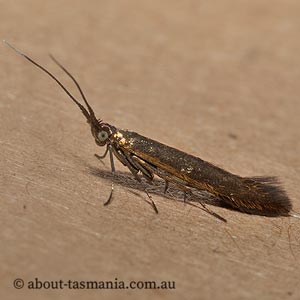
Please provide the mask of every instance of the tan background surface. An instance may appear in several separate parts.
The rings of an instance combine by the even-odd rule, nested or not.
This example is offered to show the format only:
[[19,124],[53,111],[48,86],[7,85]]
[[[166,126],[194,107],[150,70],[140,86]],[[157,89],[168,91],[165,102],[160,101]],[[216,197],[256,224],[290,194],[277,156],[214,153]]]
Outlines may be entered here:
[[[0,55],[1,114],[0,121],[0,205],[1,238],[0,261],[0,299],[286,299],[300,299],[300,220],[293,218],[269,218],[246,215],[215,206],[209,207],[229,220],[225,225],[198,209],[159,195],[153,195],[159,210],[158,216],[143,200],[146,195],[137,189],[129,189],[129,172],[117,163],[118,170],[127,172],[120,175],[113,203],[108,208],[102,205],[110,191],[109,160],[103,166],[92,155],[103,152],[95,144],[82,115],[52,81],[1,44]],[[300,129],[300,5],[299,1],[137,1],[0,1],[0,35],[55,72],[76,93],[72,84],[46,56],[50,52],[56,55],[78,78],[98,116],[120,128],[127,128],[196,155],[240,175],[275,175],[280,177],[293,202],[295,210],[299,212]],[[176,282],[176,290],[43,290],[13,289],[12,282],[19,277],[27,281],[37,277],[41,280],[126,280],[168,280]]]

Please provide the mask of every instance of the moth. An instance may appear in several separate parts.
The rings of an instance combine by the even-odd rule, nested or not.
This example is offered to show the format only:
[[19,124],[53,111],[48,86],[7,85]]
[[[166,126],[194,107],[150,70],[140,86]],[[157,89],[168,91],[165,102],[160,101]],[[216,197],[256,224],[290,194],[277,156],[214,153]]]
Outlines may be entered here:
[[[106,149],[102,156],[95,154],[98,159],[103,159],[109,154],[112,173],[115,173],[114,157],[127,167],[137,180],[141,182],[141,176],[151,183],[155,175],[165,180],[165,193],[167,190],[170,182],[174,183],[186,193],[192,188],[200,190],[205,190],[215,195],[225,204],[231,208],[246,213],[269,216],[288,216],[292,208],[291,202],[289,198],[276,177],[243,177],[233,174],[199,158],[144,136],[132,131],[120,129],[97,118],[78,83],[68,70],[63,66],[51,55],[52,60],[69,76],[77,87],[83,99],[85,106],[80,103],[52,73],[25,54],[8,43],[4,41],[8,46],[44,72],[56,82],[79,108],[90,126],[92,135],[97,145]],[[224,221],[225,219],[211,211],[202,204],[206,211]],[[114,187],[112,182],[110,195],[105,205],[111,201]],[[146,192],[155,211],[158,212],[156,207],[150,195]]]

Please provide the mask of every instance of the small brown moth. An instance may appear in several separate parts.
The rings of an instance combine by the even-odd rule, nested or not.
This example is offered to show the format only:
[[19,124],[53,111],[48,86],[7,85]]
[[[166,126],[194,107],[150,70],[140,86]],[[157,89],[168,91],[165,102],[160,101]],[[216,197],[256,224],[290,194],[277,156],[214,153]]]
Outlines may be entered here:
[[[12,49],[50,76],[67,94],[82,112],[91,128],[91,132],[97,145],[106,147],[105,153],[101,156],[94,154],[99,159],[104,159],[109,152],[112,173],[115,173],[114,156],[125,166],[129,169],[135,178],[140,181],[140,174],[151,183],[155,175],[165,180],[165,192],[167,191],[169,182],[174,183],[187,193],[192,188],[205,190],[217,196],[226,204],[232,208],[246,213],[270,216],[289,216],[292,206],[290,201],[286,193],[279,183],[276,177],[243,177],[233,174],[199,158],[153,140],[131,131],[119,129],[96,118],[95,114],[78,83],[75,79],[55,58],[51,56],[52,60],[71,78],[76,85],[82,97],[86,107],[81,104],[52,73],[29,57],[8,43],[3,41]],[[224,221],[226,220],[208,209],[202,204],[203,208],[211,214]],[[113,192],[113,183],[110,195],[105,205],[111,201]],[[158,212],[156,207],[150,196],[146,191],[155,211]]]

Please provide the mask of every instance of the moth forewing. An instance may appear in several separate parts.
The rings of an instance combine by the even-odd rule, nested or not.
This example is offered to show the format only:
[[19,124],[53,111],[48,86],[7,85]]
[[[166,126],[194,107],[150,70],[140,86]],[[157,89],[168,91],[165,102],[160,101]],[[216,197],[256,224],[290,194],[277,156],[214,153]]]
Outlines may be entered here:
[[227,204],[234,208],[244,212],[271,216],[282,215],[288,215],[292,207],[291,203],[286,193],[280,186],[278,180],[274,177],[243,177],[233,174],[199,158],[174,148],[140,135],[134,132],[123,130],[119,130],[120,145],[127,151],[138,157],[147,164],[158,176],[180,185],[206,190],[214,194]]

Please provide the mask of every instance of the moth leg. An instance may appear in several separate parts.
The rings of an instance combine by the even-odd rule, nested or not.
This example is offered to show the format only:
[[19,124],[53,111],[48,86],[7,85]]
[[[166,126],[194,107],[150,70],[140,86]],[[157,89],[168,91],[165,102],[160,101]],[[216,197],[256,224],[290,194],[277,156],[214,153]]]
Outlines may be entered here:
[[[112,147],[109,144],[107,147],[106,153],[105,151],[104,158],[106,155],[108,151],[110,156],[111,170],[114,177],[115,174],[115,167],[113,157]],[[111,191],[109,196],[106,202],[104,202],[104,206],[105,206],[111,203],[112,198],[114,189],[114,184],[112,180],[111,185]],[[102,159],[101,157],[100,159]]]
[[[140,180],[140,179],[137,175],[138,170],[135,170],[133,166],[127,161],[125,156],[123,155],[121,151],[118,151],[110,145],[108,145],[107,148],[107,150],[103,156],[104,158],[107,154],[107,152],[109,152],[111,167],[112,174],[115,175],[115,168],[113,156],[114,155],[126,166],[127,166],[132,173],[139,182]],[[114,184],[112,180],[111,187],[111,191],[107,201],[104,203],[104,207],[105,206],[111,203],[112,198],[114,189]]]
[[147,195],[149,199],[149,201],[145,200],[146,202],[150,204],[153,208],[156,214],[157,213],[158,215],[158,210],[156,205],[152,198],[152,197],[147,190],[146,188],[145,190],[144,190]]
[[119,160],[124,165],[129,169],[137,181],[141,182],[141,179],[137,174],[139,170],[133,165],[132,164],[120,150],[117,150],[113,148],[112,150],[114,154]]
[[138,160],[139,163],[143,165],[143,167],[151,173],[152,179],[153,181],[153,174],[155,174],[160,177],[164,179],[165,180],[165,184],[164,193],[166,193],[169,186],[169,181],[173,180],[172,179],[172,177],[167,175],[167,174],[159,172],[157,168],[153,167],[152,165],[145,161],[135,156],[133,157],[137,160]]
[[[137,175],[138,171],[141,171],[144,176],[150,176],[151,180],[153,179],[153,178],[147,169],[143,168],[138,162],[138,160],[134,160],[132,156],[131,156],[126,152],[118,151],[114,151],[114,153],[119,160],[126,166],[127,166],[136,179],[140,182],[141,178]],[[151,196],[145,188],[144,190],[150,200],[146,201],[148,200],[144,200],[151,205],[156,213],[158,213],[158,210]]]
[[167,191],[169,186],[169,182],[166,178],[165,180],[165,184],[164,193],[165,195]]
[[148,168],[147,167],[141,159],[134,155],[130,156],[128,158],[142,174],[149,183],[151,183],[153,180],[154,176],[152,171]]
[[103,155],[99,156],[101,155],[95,154],[94,154],[96,158],[100,160],[100,161],[104,159],[106,156],[109,150],[109,146],[107,145],[106,149]]
[[[139,170],[149,183],[153,182],[152,181],[154,176],[152,171],[147,167],[143,160],[142,160],[138,157],[134,155],[130,155],[125,153],[126,156],[131,163]],[[152,198],[152,197],[147,190],[147,188],[143,189],[148,197],[149,201],[145,200],[148,203],[152,206],[156,214],[157,213],[158,215],[158,210],[156,205]]]
[[208,208],[207,207],[202,201],[196,201],[203,207],[201,208],[197,206],[198,205],[193,204],[187,200],[187,196],[191,197],[192,195],[192,190],[184,186],[177,183],[178,187],[183,190],[184,194],[184,203],[189,204],[189,205],[197,207],[201,209],[207,213],[211,215],[224,222],[227,222],[227,220],[218,214],[214,212]]
[[[199,202],[202,207],[202,211],[203,210],[209,214],[226,223],[227,221],[227,220],[218,214],[214,212],[208,208],[207,208],[205,204],[200,201]],[[190,202],[189,204],[191,204]]]

